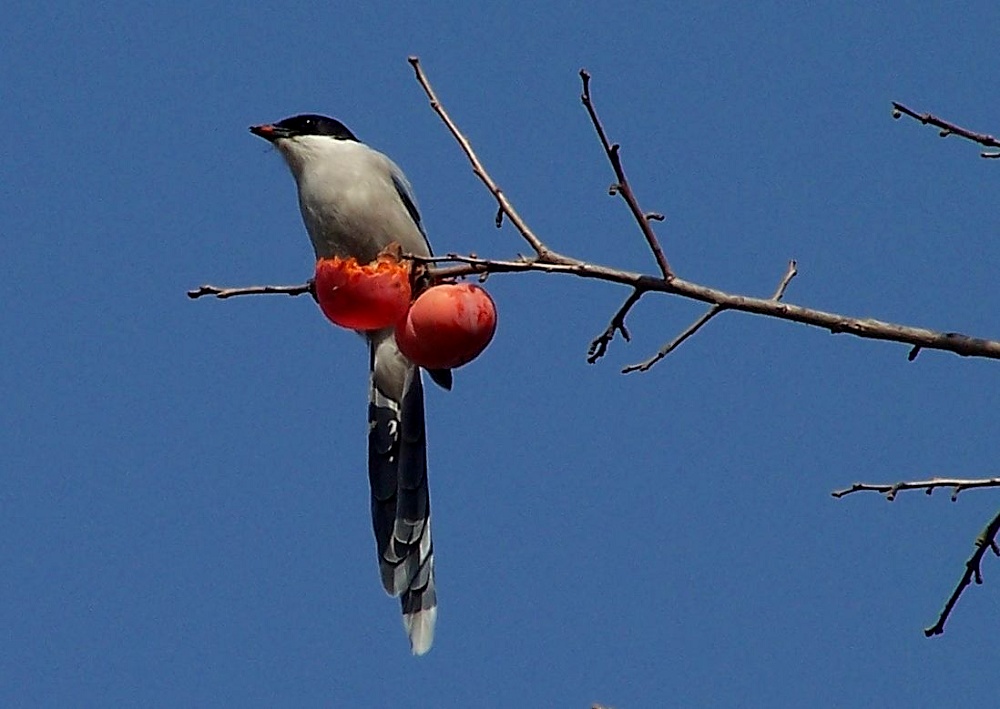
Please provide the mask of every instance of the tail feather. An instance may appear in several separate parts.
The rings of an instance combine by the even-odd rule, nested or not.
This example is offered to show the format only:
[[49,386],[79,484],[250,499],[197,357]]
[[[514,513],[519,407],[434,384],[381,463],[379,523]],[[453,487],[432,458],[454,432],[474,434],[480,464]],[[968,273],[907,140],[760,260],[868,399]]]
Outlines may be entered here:
[[426,444],[422,384],[420,371],[414,366],[407,374],[400,414],[401,424],[399,434],[399,461],[397,483],[397,511],[393,540],[398,544],[409,545],[420,541],[424,531],[425,522],[429,517],[429,501],[427,477]]
[[378,359],[384,345],[372,347],[372,382],[369,409],[369,471],[373,526],[383,587],[391,596],[400,596],[404,622],[414,654],[424,654],[432,645],[436,610],[427,472],[422,380],[419,369],[407,362],[405,367],[382,366]]

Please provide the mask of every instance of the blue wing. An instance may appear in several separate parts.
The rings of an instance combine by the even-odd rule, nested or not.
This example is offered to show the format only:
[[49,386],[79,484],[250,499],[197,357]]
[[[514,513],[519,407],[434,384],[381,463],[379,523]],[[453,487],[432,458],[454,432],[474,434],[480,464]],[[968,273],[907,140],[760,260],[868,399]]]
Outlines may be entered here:
[[[422,226],[419,211],[409,183],[398,167],[393,166],[392,179],[398,195],[424,239],[429,254],[433,253],[425,231]],[[427,370],[434,382],[446,390],[451,390],[453,381],[451,370]]]
[[409,183],[405,177],[398,169],[393,170],[392,179],[398,195],[403,203],[407,211],[423,237],[428,249],[428,253],[431,253],[431,246],[422,225],[418,208]]

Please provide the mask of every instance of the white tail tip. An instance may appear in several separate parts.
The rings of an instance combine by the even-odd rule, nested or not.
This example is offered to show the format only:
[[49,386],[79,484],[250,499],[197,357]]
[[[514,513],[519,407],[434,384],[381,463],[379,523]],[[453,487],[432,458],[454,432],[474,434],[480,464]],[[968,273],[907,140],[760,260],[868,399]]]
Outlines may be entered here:
[[437,607],[403,615],[403,623],[410,640],[412,654],[419,656],[424,654],[432,647],[437,611]]

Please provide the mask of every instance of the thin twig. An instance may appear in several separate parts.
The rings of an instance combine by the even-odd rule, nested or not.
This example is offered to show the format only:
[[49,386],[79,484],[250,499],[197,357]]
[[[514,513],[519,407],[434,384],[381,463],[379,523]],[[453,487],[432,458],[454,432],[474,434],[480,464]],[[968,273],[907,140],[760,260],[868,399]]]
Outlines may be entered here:
[[533,249],[540,260],[547,261],[558,255],[553,252],[537,237],[506,197],[502,190],[487,172],[474,151],[468,138],[462,133],[446,111],[437,96],[424,73],[418,57],[410,56],[408,60],[415,72],[417,80],[427,95],[431,107],[440,117],[461,147],[471,164],[475,175],[481,180],[497,201],[499,210],[496,217],[496,224],[499,229],[502,223],[502,215],[506,215],[511,222]]
[[227,299],[235,296],[269,294],[282,294],[290,296],[295,296],[313,293],[313,281],[302,284],[294,285],[268,285],[241,287],[221,287],[207,284],[187,292],[188,298],[195,299],[207,296],[212,296],[219,299]]
[[960,493],[966,490],[981,488],[1000,487],[1000,478],[969,479],[947,478],[934,478],[929,480],[913,481],[905,481],[894,483],[855,483],[851,487],[835,491],[831,493],[837,499],[853,493],[864,491],[876,492],[884,495],[888,501],[893,501],[899,492],[910,490],[924,490],[929,496],[936,488],[952,488],[951,500],[955,501]]
[[793,259],[789,261],[788,267],[774,294],[772,295],[771,300],[777,302],[783,299],[786,290],[791,281],[797,274],[797,262]]
[[[695,333],[726,308],[719,304],[714,304],[710,309],[677,337],[658,351],[654,356],[640,363],[629,365],[622,369],[622,374],[628,374],[634,372],[645,372],[676,349],[681,344]],[[796,260],[790,260],[785,273],[770,300],[776,303],[782,299],[788,286],[797,273]]]
[[633,290],[623,304],[614,315],[605,331],[593,340],[588,350],[587,362],[592,365],[605,355],[608,347],[613,340],[616,332],[620,332],[623,338],[627,343],[632,339],[625,323],[625,319],[628,313],[643,295],[645,291],[637,288]]
[[638,371],[643,372],[647,371],[653,366],[668,355],[704,326],[714,317],[727,308],[718,304],[713,306],[673,340],[664,346],[652,357],[643,362],[626,366],[621,371],[623,375]]
[[619,145],[610,143],[592,100],[590,93],[590,74],[581,68],[582,91],[581,100],[589,115],[616,176],[615,192],[623,197],[637,222],[652,252],[663,277],[668,280],[673,277],[673,273],[657,237],[650,223],[653,219],[662,220],[662,215],[655,213],[647,214],[642,210],[625,174],[621,161]]
[[[929,113],[919,113],[898,102],[892,102],[893,110],[893,117],[897,119],[904,114],[926,125],[931,125],[941,129],[939,135],[943,138],[953,134],[963,138],[991,148],[1000,148],[1000,141],[991,135],[976,132],[935,116]],[[1000,158],[1000,153],[983,152],[980,157],[987,158]]]
[[974,579],[977,585],[983,583],[981,564],[987,550],[993,551],[995,555],[1000,556],[1000,550],[997,545],[996,538],[1000,528],[1000,512],[989,523],[975,541],[975,546],[973,554],[967,561],[965,571],[945,605],[935,624],[923,631],[926,637],[943,634],[945,624],[961,595]]

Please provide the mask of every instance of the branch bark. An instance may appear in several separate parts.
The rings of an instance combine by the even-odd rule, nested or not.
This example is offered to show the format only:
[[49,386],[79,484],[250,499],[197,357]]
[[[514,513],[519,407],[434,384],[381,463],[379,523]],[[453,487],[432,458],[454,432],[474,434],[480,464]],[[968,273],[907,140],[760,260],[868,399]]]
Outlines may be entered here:
[[937,488],[952,488],[951,500],[956,501],[959,494],[965,490],[981,488],[1000,487],[1000,478],[965,479],[951,478],[934,478],[929,480],[915,481],[903,481],[895,483],[854,483],[851,487],[835,491],[831,493],[833,497],[840,498],[853,493],[864,491],[876,492],[884,495],[888,501],[894,501],[899,492],[909,490],[924,490],[928,496]]
[[223,287],[206,284],[194,289],[187,291],[187,296],[192,299],[196,299],[207,296],[211,296],[222,300],[237,296],[269,294],[282,294],[290,296],[296,296],[304,294],[310,294],[314,296],[313,284],[311,280],[303,284],[291,285],[268,285],[237,287]]
[[973,555],[967,560],[965,570],[934,625],[925,629],[923,634],[927,637],[943,634],[946,622],[962,594],[974,578],[976,585],[981,585],[983,581],[981,569],[982,560],[987,550],[991,550],[996,556],[1000,556],[1000,549],[997,545],[996,538],[1000,528],[1000,513],[998,513],[987,525],[975,541]]
[[581,70],[582,91],[581,100],[586,109],[618,181],[613,187],[613,192],[622,196],[636,220],[665,280],[670,280],[674,275],[650,222],[653,220],[662,221],[664,217],[658,213],[647,213],[642,210],[627,178],[621,161],[619,145],[610,143],[590,95],[590,87],[591,75],[585,70]]
[[[898,119],[904,114],[926,125],[931,125],[940,129],[939,136],[943,138],[953,134],[987,147],[1000,148],[1000,141],[991,135],[975,132],[929,113],[920,113],[898,102],[893,102],[893,117]],[[981,157],[991,159],[1000,158],[1000,152],[981,152]]]
[[[895,342],[925,349],[945,351],[964,356],[1000,359],[1000,342],[953,332],[945,332],[818,310],[770,298],[761,298],[731,293],[675,277],[668,280],[658,276],[623,270],[557,255],[550,250],[548,259],[527,258],[511,261],[450,254],[437,257],[425,257],[403,254],[417,262],[432,264],[455,264],[447,267],[430,269],[429,275],[436,280],[486,274],[517,273],[531,271],[562,274],[617,283],[645,291],[659,292],[679,296],[725,309],[765,316],[825,329],[834,334],[847,334],[862,338]],[[258,286],[235,288],[206,285],[188,292],[190,298],[209,296],[221,298],[268,293],[295,295],[309,292],[308,284],[289,286]]]

